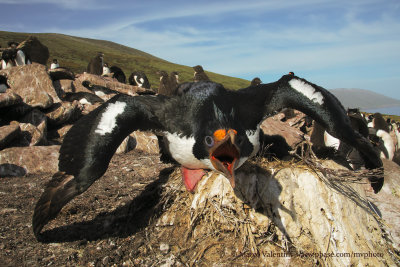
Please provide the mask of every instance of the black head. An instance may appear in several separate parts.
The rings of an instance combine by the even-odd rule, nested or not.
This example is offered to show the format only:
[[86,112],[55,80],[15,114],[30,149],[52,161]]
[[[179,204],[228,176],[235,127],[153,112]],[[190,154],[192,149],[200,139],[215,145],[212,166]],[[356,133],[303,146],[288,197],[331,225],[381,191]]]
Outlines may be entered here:
[[204,72],[204,71],[201,65],[197,65],[192,68],[196,71],[195,72],[199,73]]
[[199,96],[200,101],[193,107],[199,109],[198,116],[194,120],[198,122],[194,125],[195,141],[193,152],[195,157],[208,163],[209,167],[224,174],[229,180],[232,186],[235,187],[234,176],[234,171],[250,156],[253,151],[253,146],[246,134],[246,132],[236,114],[235,108],[232,104],[232,100],[226,90],[219,84],[209,82],[204,84],[209,86],[203,95],[193,89],[190,91],[191,96]]
[[389,132],[389,128],[387,123],[383,117],[381,113],[374,113],[373,118],[373,120],[374,128],[378,130],[379,129],[383,130],[387,132]]
[[251,82],[250,86],[256,86],[262,83],[261,79],[257,77],[255,77]]

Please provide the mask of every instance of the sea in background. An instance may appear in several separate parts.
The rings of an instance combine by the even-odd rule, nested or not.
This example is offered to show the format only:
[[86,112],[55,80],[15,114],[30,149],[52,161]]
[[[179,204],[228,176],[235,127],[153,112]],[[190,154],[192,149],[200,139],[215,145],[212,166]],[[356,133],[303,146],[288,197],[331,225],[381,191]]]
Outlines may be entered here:
[[395,106],[393,107],[380,108],[374,109],[361,109],[362,111],[370,113],[376,113],[378,112],[382,114],[393,115],[395,115],[400,116],[400,106]]

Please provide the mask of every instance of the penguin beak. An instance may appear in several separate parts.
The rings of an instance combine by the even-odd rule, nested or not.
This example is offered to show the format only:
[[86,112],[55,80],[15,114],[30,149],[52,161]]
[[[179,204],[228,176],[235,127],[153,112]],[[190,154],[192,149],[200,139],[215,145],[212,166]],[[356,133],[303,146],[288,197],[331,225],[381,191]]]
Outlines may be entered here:
[[235,186],[234,171],[240,156],[240,151],[239,147],[235,143],[237,132],[234,130],[230,129],[227,133],[221,140],[217,140],[214,145],[210,150],[210,159],[215,169],[223,173],[229,180],[233,189]]

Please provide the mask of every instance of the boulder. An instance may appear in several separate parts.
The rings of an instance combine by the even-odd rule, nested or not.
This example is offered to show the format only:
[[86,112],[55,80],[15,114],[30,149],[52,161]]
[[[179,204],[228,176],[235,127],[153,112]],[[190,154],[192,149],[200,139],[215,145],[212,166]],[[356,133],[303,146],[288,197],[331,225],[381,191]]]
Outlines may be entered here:
[[64,137],[71,128],[74,125],[68,124],[70,125],[65,125],[60,128],[56,130],[57,134],[57,138],[59,138],[61,142],[62,141]]
[[33,64],[21,66],[17,66],[12,68],[0,71],[0,72],[7,76],[9,82],[12,86],[11,88],[13,92],[21,96],[23,100],[23,102],[33,107],[48,108],[54,103],[58,103],[61,101],[57,95],[50,78],[46,70],[46,66],[34,63]]
[[367,197],[370,202],[383,219],[385,223],[382,225],[389,237],[393,242],[393,246],[400,252],[400,182],[400,166],[392,161],[386,159],[382,159],[384,168],[385,177],[385,181],[384,185],[382,189],[378,194],[374,194],[373,191],[369,190],[366,191]]
[[104,77],[92,74],[87,73],[83,73],[83,74],[77,76],[74,83],[77,88],[80,84],[81,85],[83,81],[88,81],[96,85],[102,86],[118,92],[121,93],[131,95],[136,95],[138,91],[139,92],[146,92],[147,90],[143,88],[118,82],[116,79],[108,77]]
[[67,122],[72,121],[73,121],[79,118],[80,116],[79,102],[75,101],[71,103],[72,102],[68,102],[64,101],[63,102],[53,106],[46,114],[49,123],[53,125],[61,125]]
[[66,92],[67,93],[71,93],[76,91],[73,81],[74,80],[63,79],[61,80],[53,81],[53,85],[57,93],[60,98],[64,96]]
[[22,99],[19,95],[15,93],[10,90],[8,90],[4,93],[0,93],[0,108],[5,107],[6,107],[22,103]]
[[157,136],[151,132],[134,131],[130,136],[134,138],[136,141],[136,145],[134,148],[137,150],[139,150],[149,154],[159,154],[159,146]]
[[12,124],[0,127],[0,150],[6,147],[15,139],[20,136],[21,132],[21,131],[20,127],[18,123],[14,123]]
[[[13,169],[17,173],[21,174],[23,172],[20,170],[24,170],[24,174],[41,173],[54,173],[58,171],[58,164],[59,150],[60,146],[41,146],[19,147],[14,147],[5,149],[0,152],[0,166],[4,166],[6,166],[6,170],[9,174]],[[2,174],[0,174],[0,176],[7,176]],[[0,168],[0,172],[2,171],[1,167]]]
[[126,137],[117,150],[116,154],[125,153],[126,153],[134,149],[137,150],[144,152],[148,154],[159,154],[159,148],[157,136],[150,132],[134,131],[127,137]]
[[44,65],[46,65],[49,58],[49,49],[44,45],[34,36],[29,36],[25,41],[21,42],[17,48],[23,50],[26,55],[28,56],[31,61],[31,62],[35,62]]
[[32,124],[28,123],[20,123],[21,134],[22,140],[19,141],[20,145],[25,146],[29,146],[44,145],[47,143],[46,138],[46,132],[44,128],[43,130],[43,123],[38,127]]
[[304,134],[298,128],[292,127],[286,122],[282,122],[281,119],[285,116],[281,113],[275,116],[265,119],[262,123],[260,127],[264,134],[272,136],[277,135],[282,136],[286,141],[289,146],[293,148],[304,140]]

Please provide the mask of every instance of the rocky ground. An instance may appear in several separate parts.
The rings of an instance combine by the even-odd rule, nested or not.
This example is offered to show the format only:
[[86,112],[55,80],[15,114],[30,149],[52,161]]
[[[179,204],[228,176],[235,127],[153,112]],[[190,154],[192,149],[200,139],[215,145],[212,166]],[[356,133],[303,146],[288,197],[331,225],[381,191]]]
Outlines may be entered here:
[[[90,187],[88,191],[76,198],[63,209],[57,218],[48,224],[43,230],[45,242],[38,242],[32,233],[31,220],[35,204],[51,174],[34,175],[30,174],[23,177],[6,177],[0,179],[0,192],[1,196],[0,215],[0,266],[191,266],[195,265],[206,266],[219,263],[215,266],[258,266],[262,263],[269,262],[267,257],[262,259],[244,245],[251,247],[251,242],[240,242],[241,231],[218,225],[216,218],[207,219],[215,222],[214,231],[205,235],[199,227],[190,234],[195,236],[197,230],[202,236],[192,239],[188,238],[188,228],[196,219],[189,221],[182,212],[181,208],[187,213],[194,197],[185,191],[179,178],[172,183],[168,180],[172,172],[178,177],[179,170],[170,165],[160,163],[157,155],[151,155],[136,151],[114,156],[105,175]],[[391,229],[398,229],[388,235],[398,235],[399,215],[396,204],[392,205],[392,214],[388,213],[388,196],[392,196],[391,201],[398,201],[398,193],[393,189],[385,188],[387,195],[370,195],[375,198],[374,203],[379,209],[382,202],[382,211]],[[279,231],[272,221],[266,221],[264,225],[266,229],[263,236],[257,236],[257,246],[262,246],[266,243],[280,253],[291,246],[284,247],[282,236],[277,234]],[[329,266],[329,262],[319,258],[304,258],[298,257],[274,262],[284,266],[296,265],[311,266]],[[383,265],[396,263],[399,258],[398,251],[390,247],[390,253],[379,261]],[[391,182],[398,188],[398,165],[386,164]],[[313,236],[304,224],[299,240],[293,240],[297,248],[301,238]],[[177,192],[174,199],[166,199],[162,192],[168,187]],[[175,205],[174,210],[167,216],[162,212]],[[387,247],[387,241],[381,239],[381,246]],[[371,231],[381,235],[380,230],[375,228]],[[394,247],[399,246],[399,238],[394,243]],[[296,211],[296,203],[292,204],[291,209]],[[287,187],[283,180],[279,180],[283,187]],[[291,230],[290,224],[286,223],[289,233]],[[283,188],[282,195],[289,189]],[[310,210],[305,213],[315,213]]]
[[62,210],[58,217],[47,226],[45,230],[46,243],[41,243],[36,240],[32,232],[31,221],[34,207],[43,190],[45,183],[51,178],[51,174],[36,175],[30,174],[23,177],[0,178],[0,193],[1,197],[0,212],[1,216],[0,223],[0,266],[110,266],[114,264],[131,266],[142,264],[141,260],[135,260],[140,252],[153,253],[159,253],[160,248],[146,248],[146,231],[143,231],[143,226],[147,225],[151,219],[153,208],[155,191],[164,180],[158,178],[164,174],[172,171],[171,166],[159,163],[158,156],[130,152],[129,154],[115,155],[106,174],[82,195],[76,198]]

